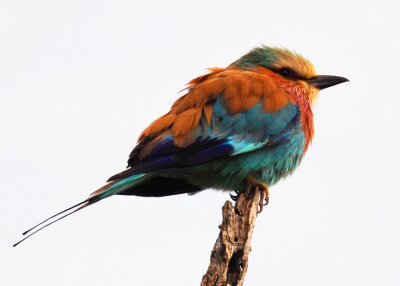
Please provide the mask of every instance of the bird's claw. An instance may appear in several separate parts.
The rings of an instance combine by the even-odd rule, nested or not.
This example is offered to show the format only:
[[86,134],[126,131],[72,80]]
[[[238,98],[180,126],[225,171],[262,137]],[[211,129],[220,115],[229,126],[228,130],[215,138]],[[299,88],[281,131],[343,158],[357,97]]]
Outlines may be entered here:
[[259,207],[258,213],[261,213],[263,209],[264,206],[268,205],[269,201],[269,193],[267,188],[260,188],[260,192]]
[[268,205],[269,201],[269,195],[268,186],[263,182],[254,178],[255,177],[250,176],[247,178],[249,186],[251,186],[255,188],[258,188],[260,192],[259,204],[259,208],[258,213],[261,213],[263,209],[264,206]]
[[232,200],[235,202],[237,201],[240,194],[240,192],[236,191],[234,191],[235,195],[233,194],[229,194]]
[[[248,183],[248,187],[246,191],[246,192],[253,188],[257,189],[260,191],[259,204],[259,209],[256,213],[261,213],[262,211],[264,206],[268,205],[269,201],[269,195],[268,186],[263,182],[254,178],[255,177],[249,176],[247,179]],[[238,191],[234,191],[235,194],[229,194],[232,200],[236,202],[241,194],[242,192]]]

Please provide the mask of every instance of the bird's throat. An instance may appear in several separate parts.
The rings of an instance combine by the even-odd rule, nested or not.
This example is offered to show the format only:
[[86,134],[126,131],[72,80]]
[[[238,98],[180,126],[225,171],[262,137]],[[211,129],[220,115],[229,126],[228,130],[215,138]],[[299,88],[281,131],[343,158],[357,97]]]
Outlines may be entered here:
[[309,89],[308,89],[300,83],[291,81],[284,80],[280,82],[281,87],[293,98],[298,105],[300,109],[300,117],[301,125],[303,129],[305,136],[305,141],[304,151],[308,151],[307,150],[313,138],[314,134],[313,113],[311,108],[311,104],[309,92]]

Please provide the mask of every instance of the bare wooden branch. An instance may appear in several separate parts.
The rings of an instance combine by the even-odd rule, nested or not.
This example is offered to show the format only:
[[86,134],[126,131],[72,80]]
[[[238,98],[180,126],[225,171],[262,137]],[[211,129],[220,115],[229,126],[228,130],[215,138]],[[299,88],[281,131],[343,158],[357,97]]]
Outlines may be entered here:
[[220,230],[219,236],[215,244],[211,254],[210,263],[207,272],[202,279],[201,286],[239,286],[243,285],[244,278],[248,267],[248,259],[251,248],[251,238],[258,211],[260,198],[260,190],[256,187],[249,188],[245,193],[240,194],[233,208],[231,201],[226,201],[222,209],[223,217],[223,223],[219,226]]

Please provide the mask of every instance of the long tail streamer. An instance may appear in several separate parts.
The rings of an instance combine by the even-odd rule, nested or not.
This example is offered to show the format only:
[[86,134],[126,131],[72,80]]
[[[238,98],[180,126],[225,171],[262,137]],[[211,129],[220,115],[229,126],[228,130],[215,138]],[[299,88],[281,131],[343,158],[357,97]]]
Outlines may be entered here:
[[103,199],[113,195],[117,194],[137,185],[138,185],[152,177],[152,175],[142,174],[135,174],[123,179],[115,180],[107,184],[90,195],[89,198],[62,211],[42,221],[26,231],[22,233],[27,236],[13,245],[14,248],[16,246],[41,230],[66,217]]

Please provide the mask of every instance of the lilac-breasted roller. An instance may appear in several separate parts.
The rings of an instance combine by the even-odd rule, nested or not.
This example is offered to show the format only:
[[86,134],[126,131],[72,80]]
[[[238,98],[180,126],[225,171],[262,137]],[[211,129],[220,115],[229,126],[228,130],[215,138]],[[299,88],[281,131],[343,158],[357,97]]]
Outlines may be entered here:
[[93,193],[85,200],[49,218],[24,233],[33,232],[14,246],[43,228],[77,211],[112,195],[131,195],[149,197],[158,197],[188,193],[195,193],[210,188],[239,193],[245,190],[247,185],[255,185],[262,190],[261,204],[268,201],[268,187],[294,171],[301,161],[313,137],[313,115],[311,107],[320,90],[347,81],[345,77],[318,75],[309,61],[294,52],[285,49],[262,46],[252,50],[225,68],[212,68],[209,73],[194,79],[189,83],[186,94],[179,98],[172,106],[169,112],[157,119],[144,130],[129,157],[127,169],[109,178],[108,183]]

